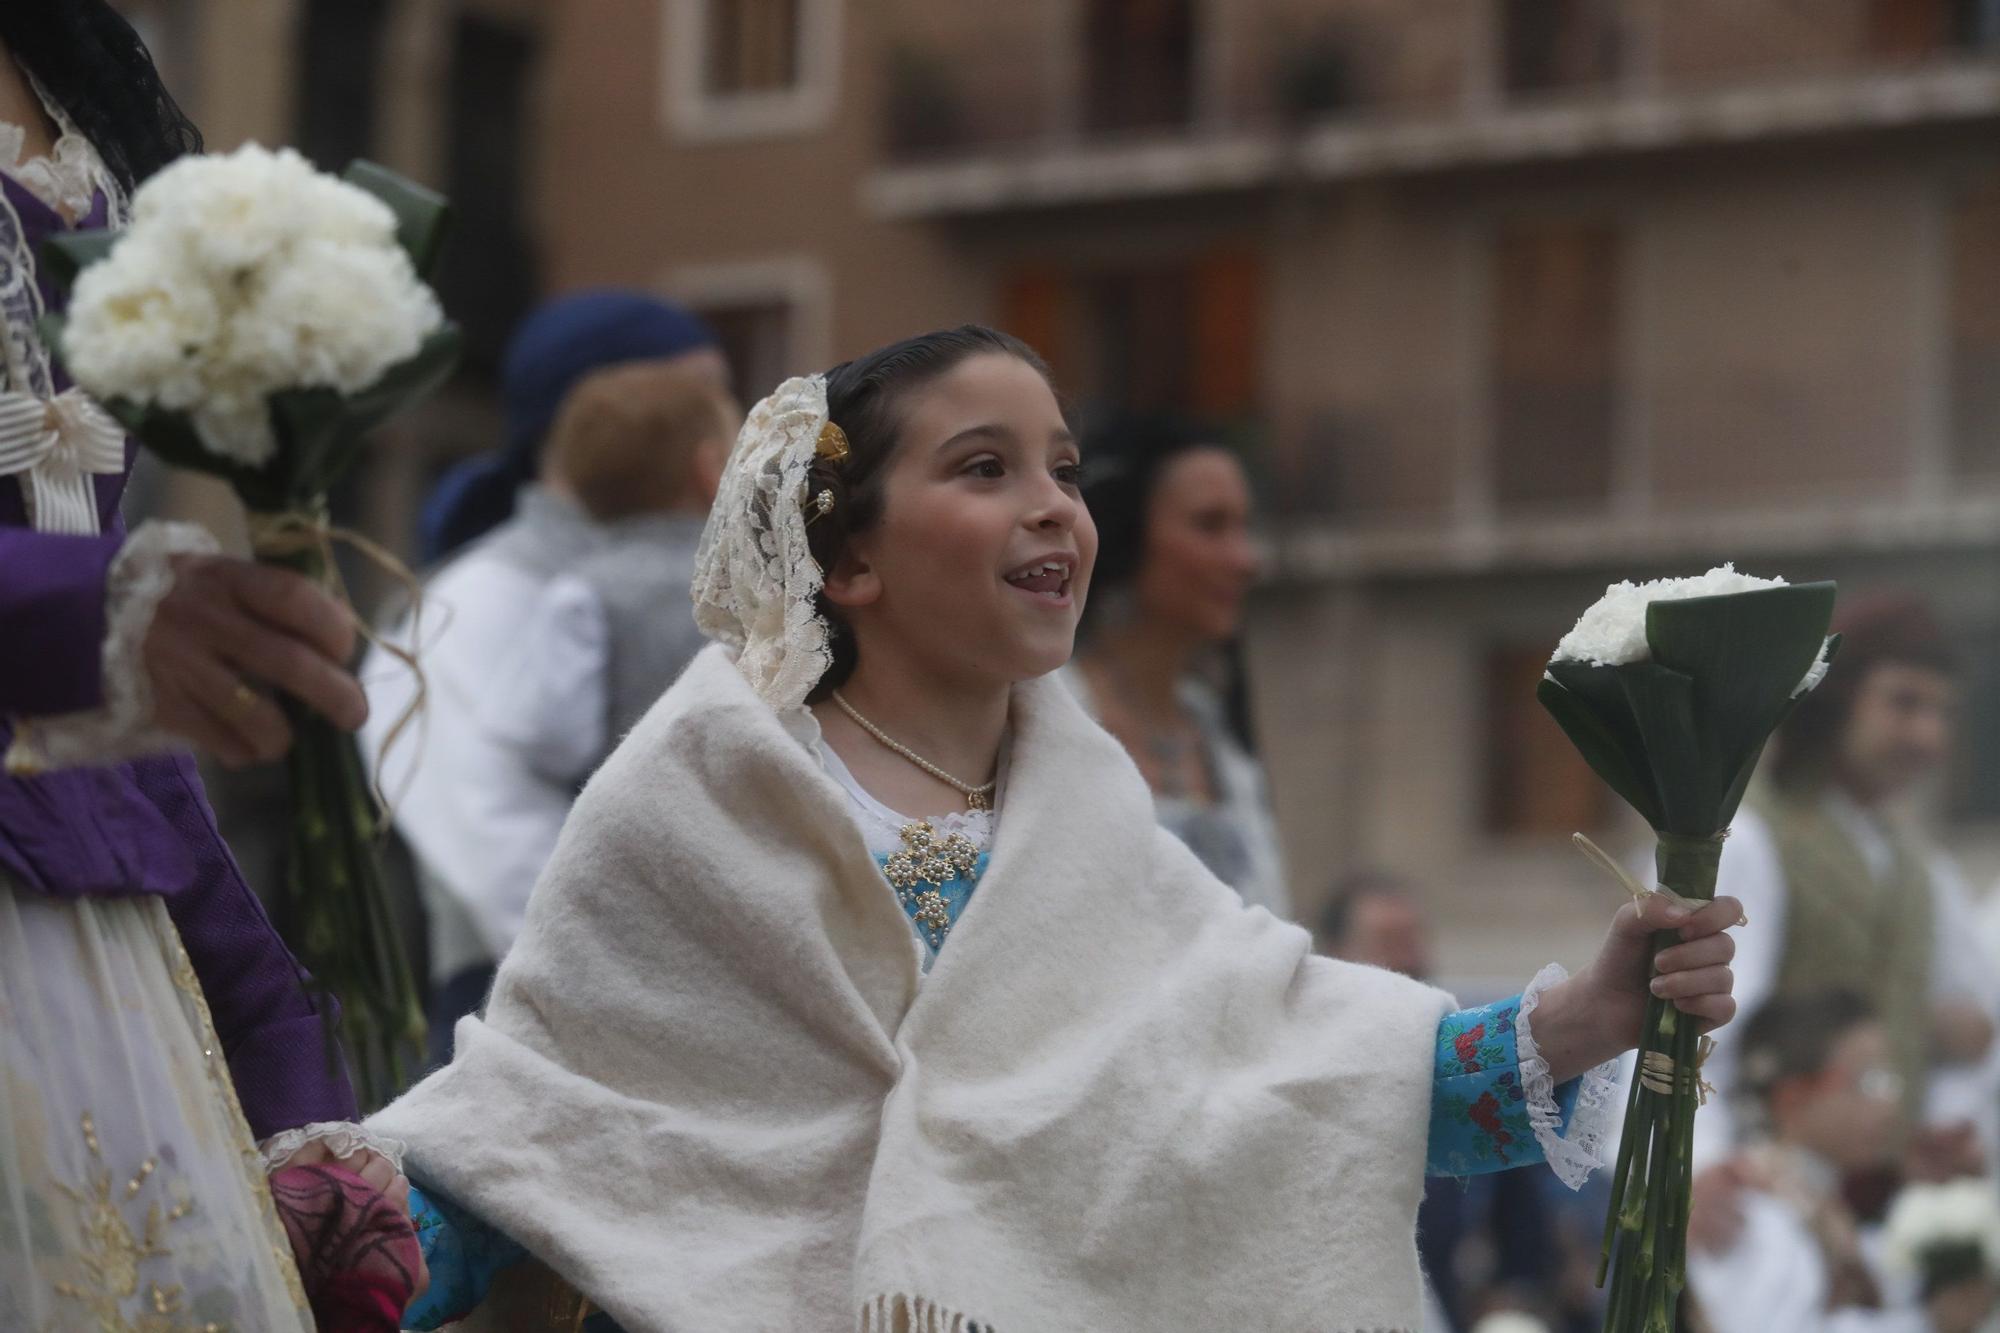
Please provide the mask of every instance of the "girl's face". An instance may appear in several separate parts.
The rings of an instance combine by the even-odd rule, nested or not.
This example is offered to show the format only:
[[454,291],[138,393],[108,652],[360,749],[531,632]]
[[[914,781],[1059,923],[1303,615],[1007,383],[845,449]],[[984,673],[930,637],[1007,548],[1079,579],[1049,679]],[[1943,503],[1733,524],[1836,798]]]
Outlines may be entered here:
[[1097,548],[1097,534],[1078,493],[1079,452],[1050,387],[1035,369],[1010,355],[978,354],[904,396],[895,454],[886,466],[882,519],[854,541],[827,581],[827,595],[845,612],[856,636],[862,670],[886,655],[928,674],[973,685],[1011,683],[1051,672],[1068,661]]
[[1246,596],[1258,570],[1258,560],[1250,539],[1251,491],[1245,472],[1234,456],[1218,447],[1188,450],[1167,463],[1158,478],[1148,505],[1143,563],[1137,578],[1136,599],[1147,620],[1172,628],[1191,641],[1205,643],[1227,640],[1238,631]]

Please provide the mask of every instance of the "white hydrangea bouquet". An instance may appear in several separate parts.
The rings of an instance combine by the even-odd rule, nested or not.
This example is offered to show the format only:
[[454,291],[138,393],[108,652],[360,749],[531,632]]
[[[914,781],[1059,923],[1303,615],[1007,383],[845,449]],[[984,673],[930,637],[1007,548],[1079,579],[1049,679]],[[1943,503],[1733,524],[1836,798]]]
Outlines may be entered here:
[[[343,541],[382,561],[379,549],[328,524],[326,494],[357,458],[369,431],[438,388],[456,366],[460,338],[423,280],[441,241],[447,210],[443,199],[373,164],[356,163],[342,179],[322,173],[295,152],[249,145],[230,154],[186,157],[153,175],[134,195],[129,228],[66,235],[51,242],[47,267],[72,288],[67,316],[47,318],[42,333],[73,377],[164,462],[226,479],[247,507],[257,558],[299,571],[339,593],[332,545]],[[380,1076],[399,1079],[402,1044],[422,1042],[423,1016],[379,877],[377,809],[352,739],[293,699],[283,701],[297,740],[287,760],[294,814],[286,894],[295,946],[320,983],[341,1001],[366,1093]]]
[[[1699,577],[1613,585],[1560,643],[1539,688],[1539,698],[1592,767],[1655,831],[1658,886],[1696,903],[1713,899],[1722,843],[1770,735],[1800,697],[1822,680],[1838,643],[1827,636],[1836,593],[1833,583],[1799,585],[1742,575],[1727,565]],[[1693,1120],[1700,1094],[1699,1067],[1704,1048],[1694,1026],[1667,1001],[1649,1001],[1612,1187],[1598,1282],[1612,1274],[1606,1329],[1670,1333],[1685,1272]],[[1655,950],[1675,942],[1669,931],[1654,938]]]
[[2000,1190],[1984,1178],[1964,1178],[1940,1184],[1919,1183],[1904,1187],[1890,1210],[1884,1228],[1885,1258],[1893,1268],[1915,1279],[1926,1302],[1947,1288],[1981,1279],[2000,1279]]

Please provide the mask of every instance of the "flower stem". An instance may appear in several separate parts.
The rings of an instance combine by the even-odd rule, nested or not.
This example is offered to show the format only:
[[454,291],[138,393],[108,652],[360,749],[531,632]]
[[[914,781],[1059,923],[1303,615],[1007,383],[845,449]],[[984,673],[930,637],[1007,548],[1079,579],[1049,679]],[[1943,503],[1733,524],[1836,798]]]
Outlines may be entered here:
[[[1692,1131],[1697,1105],[1699,1039],[1695,1022],[1665,1000],[1648,1000],[1639,1049],[1638,1073],[1631,1088],[1599,1268],[1599,1286],[1609,1283],[1606,1333],[1671,1333],[1685,1279],[1686,1230],[1690,1203]],[[1720,837],[1701,838],[1661,833],[1656,853],[1659,883],[1684,897],[1701,901],[1712,900],[1721,846]],[[1661,931],[1650,940],[1649,959],[1661,949],[1678,942],[1677,931]]]
[[[280,701],[295,736],[287,764],[292,800],[292,825],[284,910],[297,952],[317,988],[334,1001],[321,1007],[328,1023],[329,1061],[338,1064],[336,1034],[345,1036],[364,1109],[381,1105],[403,1085],[406,1051],[422,1047],[424,1019],[379,865],[379,820],[354,739],[299,702],[288,697]],[[311,548],[269,559],[325,585],[331,575],[318,548]]]

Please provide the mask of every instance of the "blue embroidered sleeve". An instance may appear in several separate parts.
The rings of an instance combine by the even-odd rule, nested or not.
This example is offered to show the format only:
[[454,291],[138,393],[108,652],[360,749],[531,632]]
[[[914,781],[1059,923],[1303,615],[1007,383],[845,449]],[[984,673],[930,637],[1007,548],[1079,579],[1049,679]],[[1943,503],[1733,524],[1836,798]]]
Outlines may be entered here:
[[409,1194],[410,1211],[429,1272],[429,1288],[404,1314],[405,1329],[429,1331],[466,1316],[484,1299],[496,1275],[526,1256],[525,1248],[463,1209],[434,1194],[428,1194],[413,1184]]
[[[1527,1096],[1519,1073],[1516,1032],[1522,997],[1518,996],[1483,1007],[1447,1014],[1438,1027],[1427,1150],[1427,1175],[1462,1177],[1540,1163],[1545,1157],[1529,1121]],[[1555,1090],[1565,1129],[1573,1113],[1581,1080],[1573,1080]]]

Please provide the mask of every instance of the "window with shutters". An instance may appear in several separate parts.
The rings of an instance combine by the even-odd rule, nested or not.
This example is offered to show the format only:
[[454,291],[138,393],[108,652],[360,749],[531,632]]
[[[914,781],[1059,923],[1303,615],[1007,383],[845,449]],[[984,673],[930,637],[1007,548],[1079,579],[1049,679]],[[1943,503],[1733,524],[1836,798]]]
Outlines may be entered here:
[[1950,390],[1953,462],[1958,475],[1988,480],[2000,479],[2000,172],[1959,191],[1950,206],[1948,218]]
[[1609,496],[1616,425],[1621,237],[1615,224],[1565,220],[1508,222],[1495,233],[1492,254],[1493,497],[1501,511],[1599,505]]
[[1261,359],[1262,266],[1255,253],[1226,247],[1187,257],[1144,263],[1075,269],[1052,266],[1018,271],[1003,287],[1002,326],[1036,348],[1049,362],[1063,391],[1079,400],[1141,408],[1175,409],[1222,422],[1254,415],[1258,405]]
[[1501,0],[1499,14],[1501,43],[1502,87],[1510,94],[1529,95],[1603,87],[1614,83],[1620,74],[1621,57],[1618,8],[1614,0]]
[[840,57],[843,0],[663,0],[664,106],[670,128],[683,139],[702,140],[797,135],[824,131],[832,119]]
[[1528,645],[1505,643],[1490,646],[1485,652],[1482,673],[1485,708],[1484,821],[1487,832],[1496,836],[1565,838],[1574,833],[1601,829],[1613,814],[1608,790],[1584,761],[1537,699],[1537,689],[1551,651],[1548,643]]
[[1089,0],[1085,8],[1085,67],[1086,127],[1094,132],[1173,128],[1188,125],[1194,111],[1196,70],[1196,18],[1193,0]]

